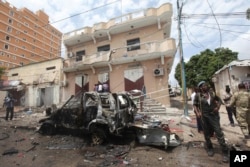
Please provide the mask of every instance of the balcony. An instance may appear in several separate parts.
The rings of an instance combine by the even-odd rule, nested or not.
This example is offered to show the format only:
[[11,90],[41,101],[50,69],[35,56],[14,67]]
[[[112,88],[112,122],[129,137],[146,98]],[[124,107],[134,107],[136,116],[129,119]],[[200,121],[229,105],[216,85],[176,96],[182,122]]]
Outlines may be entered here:
[[64,72],[71,72],[81,70],[92,69],[100,67],[109,66],[111,69],[112,65],[114,65],[128,63],[138,61],[144,61],[154,59],[167,57],[171,57],[171,58],[175,55],[176,49],[175,40],[173,39],[166,39],[162,41],[153,41],[140,44],[140,49],[136,50],[130,50],[131,46],[112,49],[111,51],[101,52],[96,53],[92,55],[84,55],[82,61],[77,61],[76,63],[76,58],[74,57],[71,58],[66,60],[65,63],[66,63],[63,69]]
[[151,8],[144,10],[142,10],[117,17],[112,19],[107,22],[102,22],[94,24],[93,27],[84,27],[71,32],[65,33],[63,36],[63,40],[65,45],[68,46],[73,46],[77,44],[93,40],[95,41],[96,38],[100,38],[100,33],[102,38],[106,36],[110,39],[111,39],[112,35],[118,34],[124,32],[130,31],[132,26],[135,28],[140,28],[156,24],[160,28],[164,25],[168,24],[168,27],[164,28],[164,32],[163,33],[168,37],[170,36],[171,24],[172,10],[172,6],[170,3],[166,3],[164,4],[158,8]]

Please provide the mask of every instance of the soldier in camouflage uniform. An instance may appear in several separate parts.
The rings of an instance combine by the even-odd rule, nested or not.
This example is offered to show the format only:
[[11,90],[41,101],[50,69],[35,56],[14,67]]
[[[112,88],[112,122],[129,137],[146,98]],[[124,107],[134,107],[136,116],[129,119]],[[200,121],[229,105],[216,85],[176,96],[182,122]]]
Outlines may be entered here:
[[250,117],[250,96],[249,92],[246,91],[246,88],[244,84],[242,83],[241,82],[238,86],[239,91],[234,93],[234,94],[230,103],[230,104],[226,105],[229,107],[234,106],[236,106],[236,118],[243,133],[245,137],[245,138],[249,138],[250,120],[249,121]]
[[229,160],[229,149],[225,141],[224,135],[221,128],[220,124],[220,120],[219,111],[221,104],[221,99],[213,92],[209,91],[208,86],[204,81],[201,81],[197,86],[201,89],[200,93],[197,93],[194,99],[193,106],[196,112],[200,116],[202,120],[202,124],[204,132],[204,136],[206,143],[206,145],[208,156],[213,156],[214,154],[213,145],[210,138],[211,136],[211,128],[214,131],[222,150],[223,156],[223,162],[227,163]]

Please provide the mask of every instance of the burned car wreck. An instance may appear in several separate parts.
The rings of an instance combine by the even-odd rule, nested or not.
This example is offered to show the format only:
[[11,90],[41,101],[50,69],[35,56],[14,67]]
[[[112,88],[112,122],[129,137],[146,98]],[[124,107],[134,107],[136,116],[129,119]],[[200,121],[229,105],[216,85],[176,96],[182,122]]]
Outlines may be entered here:
[[47,118],[40,120],[41,125],[39,131],[42,134],[48,135],[52,135],[56,133],[57,129],[61,127],[83,131],[83,130],[91,134],[91,142],[95,145],[103,144],[107,140],[110,135],[118,136],[122,136],[126,135],[126,132],[133,132],[138,142],[142,144],[161,146],[165,148],[169,146],[176,146],[180,144],[179,137],[169,131],[162,128],[161,125],[153,127],[143,121],[134,120],[138,110],[138,109],[134,101],[133,96],[129,92],[113,93],[106,92],[104,93],[100,93],[93,91],[76,94],[76,96],[72,96],[65,104],[50,115]]

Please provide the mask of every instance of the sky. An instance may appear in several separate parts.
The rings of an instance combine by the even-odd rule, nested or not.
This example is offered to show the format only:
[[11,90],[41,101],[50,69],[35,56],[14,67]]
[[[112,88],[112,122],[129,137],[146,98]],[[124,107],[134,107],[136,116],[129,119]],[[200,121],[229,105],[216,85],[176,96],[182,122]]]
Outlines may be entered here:
[[[199,54],[206,49],[213,50],[220,47],[228,48],[233,51],[238,53],[238,60],[250,59],[249,46],[250,48],[250,20],[247,19],[246,14],[247,9],[250,8],[250,0],[179,0],[179,3],[182,7],[181,32],[181,39],[184,61],[186,62],[194,55]],[[178,14],[177,5],[177,0],[93,0],[12,0],[5,0],[17,8],[25,7],[34,12],[42,9],[50,17],[50,24],[63,33],[65,33],[88,26],[90,27],[99,22],[105,22],[113,18],[129,13],[149,8],[157,8],[166,3],[171,3],[173,7],[172,26],[170,38],[176,39],[177,46],[179,42],[178,23],[177,18]],[[173,86],[177,85],[177,82],[174,77],[175,69],[176,66],[180,61],[179,51],[175,56],[169,82]],[[66,52],[62,48],[62,53]]]

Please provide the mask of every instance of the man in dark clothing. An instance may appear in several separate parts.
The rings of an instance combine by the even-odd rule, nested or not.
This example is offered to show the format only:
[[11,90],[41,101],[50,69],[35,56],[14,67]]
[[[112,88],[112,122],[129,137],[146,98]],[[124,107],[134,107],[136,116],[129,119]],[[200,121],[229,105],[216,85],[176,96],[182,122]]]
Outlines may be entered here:
[[234,113],[233,108],[234,107],[231,107],[227,106],[227,104],[230,104],[231,99],[232,95],[230,91],[231,91],[229,87],[230,86],[226,86],[225,92],[223,96],[223,100],[225,105],[226,105],[226,108],[228,115],[228,116],[231,126],[234,126],[233,111]]
[[13,118],[14,112],[14,102],[16,101],[9,92],[8,94],[5,98],[4,101],[4,105],[6,108],[6,118],[5,118],[8,122],[9,115],[10,113],[10,120],[14,119]]
[[222,150],[223,156],[223,162],[227,163],[229,160],[229,150],[227,145],[225,141],[224,135],[221,129],[220,124],[220,120],[219,111],[221,103],[221,99],[214,93],[209,91],[208,85],[203,81],[198,84],[198,86],[201,90],[201,92],[196,94],[194,101],[193,106],[197,113],[199,112],[201,116],[204,133],[204,137],[205,139],[208,156],[213,156],[214,154],[213,146],[210,138],[211,136],[211,128],[214,131]]

